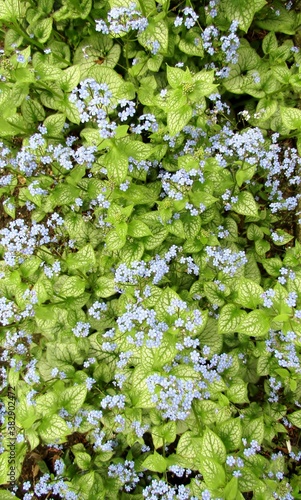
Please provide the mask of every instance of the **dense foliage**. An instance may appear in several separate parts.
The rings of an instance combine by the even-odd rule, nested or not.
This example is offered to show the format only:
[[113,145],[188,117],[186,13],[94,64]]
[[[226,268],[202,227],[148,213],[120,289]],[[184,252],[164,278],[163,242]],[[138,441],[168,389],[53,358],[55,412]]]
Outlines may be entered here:
[[[0,56],[0,193],[3,205],[0,234],[0,384],[3,398],[0,407],[1,438],[0,475],[0,498],[88,500],[223,499],[290,500],[301,498],[301,453],[298,448],[301,423],[301,156],[301,55],[300,48],[301,5],[299,1],[233,0],[188,1],[159,0],[0,0],[1,51]],[[14,443],[15,458],[8,443]]]

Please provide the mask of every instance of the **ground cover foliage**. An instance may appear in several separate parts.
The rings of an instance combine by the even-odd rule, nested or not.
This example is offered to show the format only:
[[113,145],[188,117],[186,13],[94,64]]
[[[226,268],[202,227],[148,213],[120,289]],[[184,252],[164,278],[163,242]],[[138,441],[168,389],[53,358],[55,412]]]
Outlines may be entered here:
[[[1,455],[0,460],[0,498],[89,500],[102,499],[301,499],[300,484],[301,373],[300,354],[301,317],[300,170],[301,134],[299,29],[301,22],[300,2],[253,0],[170,1],[72,0],[1,0],[0,108],[1,164],[0,190],[3,206],[0,234]],[[15,428],[8,425],[11,390],[15,395]],[[8,437],[15,437],[15,462],[8,446]],[[15,466],[15,484],[8,483],[11,463]]]

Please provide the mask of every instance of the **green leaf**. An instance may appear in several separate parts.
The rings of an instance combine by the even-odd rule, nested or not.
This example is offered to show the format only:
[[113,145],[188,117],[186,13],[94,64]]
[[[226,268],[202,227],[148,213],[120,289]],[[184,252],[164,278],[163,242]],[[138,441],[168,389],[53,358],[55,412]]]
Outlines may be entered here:
[[223,0],[221,3],[221,9],[223,9],[229,21],[232,22],[234,19],[238,21],[240,27],[243,31],[247,32],[253,20],[255,13],[262,9],[266,4],[266,0],[252,0],[252,3],[248,0]]
[[218,320],[218,332],[221,334],[233,333],[238,331],[238,327],[243,319],[246,315],[246,312],[242,310],[234,304],[227,304],[221,309],[220,314]]
[[81,78],[80,66],[71,66],[66,69],[63,72],[58,82],[61,88],[64,92],[71,92],[78,84]]
[[218,463],[223,464],[226,460],[227,452],[226,454],[226,449],[223,443],[219,437],[207,426],[202,441],[202,456],[207,458],[211,458],[217,461]]
[[276,241],[273,237],[273,235],[271,235],[273,240],[273,243],[277,246],[281,246],[286,244],[294,238],[294,236],[287,232],[281,229],[276,229],[276,231],[275,232],[280,239],[276,239]]
[[[179,49],[184,53],[190,56],[194,56],[203,57],[204,53],[201,35],[198,29],[194,28],[188,30],[185,34],[181,36],[179,43]],[[195,39],[199,42],[196,44]]]
[[253,196],[250,192],[245,191],[238,193],[238,201],[232,205],[232,210],[237,213],[243,215],[257,217],[258,215],[258,208],[255,200]]
[[106,238],[106,245],[108,249],[108,250],[115,251],[119,250],[125,245],[126,241],[126,232],[122,234],[120,230],[119,229],[119,233],[116,229],[112,229],[108,234]]
[[141,465],[144,468],[151,471],[158,472],[162,473],[166,471],[167,465],[166,459],[160,455],[155,451],[153,455],[150,455],[145,459]]
[[159,53],[162,54],[166,53],[168,48],[168,27],[165,20],[156,21],[155,18],[150,18],[149,23],[146,29],[138,35],[138,42],[148,50],[153,50],[153,42],[159,42],[160,46]]
[[[0,460],[0,485],[4,484],[8,484],[7,483],[9,479],[8,477],[9,467],[8,463],[9,457],[9,453],[6,451],[5,451],[1,453]],[[2,497],[2,490],[1,492],[1,499]],[[11,498],[15,498],[17,497],[13,497]]]
[[250,165],[248,164],[247,166],[241,169],[239,169],[236,173],[236,181],[239,187],[241,187],[244,182],[251,179],[254,175],[256,171],[256,166],[254,165]]
[[28,405],[25,399],[24,399],[20,401],[16,407],[16,419],[17,425],[18,425],[24,429],[29,429],[38,418],[38,415],[37,415],[33,406]]
[[133,241],[135,242],[127,242],[123,247],[120,252],[120,261],[123,262],[128,265],[132,262],[141,260],[142,257],[144,252],[144,246],[142,242],[138,241]]
[[60,397],[59,404],[71,414],[74,415],[83,405],[85,401],[87,394],[87,390],[86,385],[75,385],[64,390]]
[[81,451],[76,452],[73,446],[72,451],[73,455],[74,453],[75,458],[75,462],[80,469],[84,470],[88,470],[90,467],[91,460],[91,456],[88,453],[84,452],[79,452]]
[[294,9],[290,10],[286,9],[284,4],[280,1],[276,0],[273,0],[273,9],[268,9],[268,15],[265,14],[263,18],[256,21],[257,26],[258,26],[264,30],[283,33],[283,34],[294,35],[300,21],[299,20]]
[[44,121],[43,126],[45,126],[47,129],[48,136],[52,137],[50,136],[56,137],[60,135],[63,129],[66,119],[66,118],[65,114],[60,113],[56,113],[47,117]]
[[0,4],[0,19],[2,19],[6,21],[13,21],[18,19],[19,18],[25,17],[24,7],[26,10],[26,7],[22,5],[21,4],[18,0],[2,0]]
[[38,428],[38,432],[41,438],[46,444],[56,442],[61,443],[65,441],[67,436],[71,433],[71,431],[64,419],[57,415],[53,415],[48,418],[44,418],[42,422]]
[[208,300],[212,303],[210,304],[216,304],[220,307],[224,306],[225,301],[225,297],[224,292],[222,292],[219,288],[218,284],[213,282],[208,282],[204,284],[204,291]]
[[295,426],[301,429],[301,410],[298,410],[288,415],[288,420]]
[[256,310],[247,314],[242,320],[237,328],[237,331],[245,335],[249,335],[255,337],[264,337],[267,333],[270,327],[270,321],[266,314],[264,310]]
[[264,421],[262,416],[243,422],[243,436],[248,439],[248,442],[252,442],[250,441],[255,440],[260,444],[261,444],[264,438],[264,434],[265,430]]
[[86,271],[92,270],[96,263],[95,253],[93,248],[91,244],[87,244],[78,251],[78,252],[67,255],[66,264],[70,270],[80,269],[85,272]]
[[198,216],[192,216],[188,214],[184,214],[186,215],[183,218],[183,223],[184,229],[186,236],[187,239],[193,239],[198,236],[201,230],[201,218]]
[[264,234],[261,228],[255,224],[253,223],[252,223],[248,226],[247,233],[247,237],[249,240],[254,241],[261,240],[264,236]]
[[194,469],[199,460],[202,450],[202,440],[199,436],[195,436],[192,432],[186,431],[181,436],[178,443],[177,448],[177,454],[180,459],[182,465],[183,462],[183,467],[190,468]]
[[227,390],[226,394],[228,398],[232,403],[241,404],[247,403],[249,402],[248,395],[247,385],[243,380],[239,379],[234,379],[231,383],[231,387]]
[[49,392],[46,394],[44,394],[37,396],[36,401],[36,406],[35,408],[37,412],[38,413],[43,416],[49,416],[57,412],[58,405],[57,397],[55,393],[56,392]]
[[223,341],[222,336],[218,333],[217,326],[217,320],[209,317],[207,321],[206,325],[199,338],[201,347],[207,346],[210,347],[210,354],[220,353],[222,349]]
[[[97,279],[95,293],[97,297],[106,298],[116,294],[116,287],[114,279],[111,275],[107,275],[109,276],[103,276]],[[123,258],[121,262],[124,262]]]
[[233,451],[239,448],[241,444],[242,433],[241,424],[240,418],[232,418],[220,423],[219,424],[217,429],[218,433],[222,440],[228,452]]
[[270,250],[271,246],[269,242],[263,239],[259,240],[256,240],[255,243],[255,249],[258,255],[263,256]]
[[164,242],[168,234],[168,229],[160,226],[153,229],[152,230],[152,236],[145,237],[144,241],[144,245],[146,250],[152,250],[159,246],[160,244]]
[[200,469],[203,476],[206,484],[208,488],[216,490],[217,489],[224,486],[226,478],[225,473],[224,467],[215,460],[211,458],[206,458],[201,455],[200,464]]
[[281,116],[284,126],[290,130],[295,129],[300,129],[301,125],[301,110],[296,108],[286,107],[280,107]]
[[133,219],[128,225],[128,235],[133,237],[134,238],[140,238],[146,236],[152,235],[152,233],[149,227],[143,222],[137,219]]
[[37,39],[40,43],[45,43],[49,38],[51,34],[52,28],[52,18],[48,17],[37,22],[34,27],[34,34]]
[[123,182],[126,178],[128,171],[128,156],[122,150],[115,147],[112,147],[106,155],[104,159],[104,164],[107,169],[108,177],[109,179],[114,181],[119,184]]
[[33,99],[28,99],[30,100],[24,100],[21,105],[21,111],[24,118],[28,123],[33,122],[33,123],[43,121],[45,117],[45,111],[43,107],[39,102]]
[[224,496],[225,500],[237,500],[238,488],[238,480],[236,477],[232,477],[230,481],[227,485],[224,490]]
[[264,54],[268,54],[277,49],[278,45],[277,39],[275,33],[271,31],[265,36],[262,42],[262,47]]
[[190,120],[192,116],[192,107],[188,105],[186,105],[181,107],[176,111],[171,112],[167,113],[167,124],[169,131],[170,135],[173,136],[175,135],[183,129],[183,127],[187,125],[187,124]]
[[67,276],[59,292],[61,296],[66,297],[77,297],[83,294],[85,289],[85,283],[81,278],[73,276]]
[[184,83],[188,83],[192,82],[192,77],[188,67],[186,71],[181,70],[180,68],[174,67],[167,65],[167,79],[170,86],[175,89],[178,87],[182,87]]
[[237,298],[241,306],[245,308],[252,309],[256,309],[257,306],[262,303],[263,299],[260,297],[263,293],[262,287],[253,281],[242,277],[239,281],[238,290],[238,296]]

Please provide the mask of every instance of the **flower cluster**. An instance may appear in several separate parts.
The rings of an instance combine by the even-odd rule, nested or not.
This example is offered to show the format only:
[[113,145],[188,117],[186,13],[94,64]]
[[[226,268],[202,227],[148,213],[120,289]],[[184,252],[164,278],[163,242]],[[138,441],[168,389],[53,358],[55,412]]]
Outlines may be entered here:
[[185,17],[182,17],[178,15],[175,20],[174,23],[175,27],[181,26],[184,22],[184,26],[188,29],[192,28],[196,23],[199,16],[195,13],[193,9],[189,7],[185,7],[182,12],[184,16]]
[[266,348],[269,353],[272,353],[274,359],[276,359],[279,366],[286,368],[295,369],[297,373],[301,373],[300,355],[296,347],[297,335],[293,331],[289,331],[285,333],[281,331],[277,332],[273,330],[269,330],[269,337],[266,341]]
[[244,251],[235,252],[228,248],[216,247],[212,247],[206,246],[205,250],[207,254],[207,260],[212,259],[212,263],[214,267],[228,275],[232,275],[236,273],[241,267],[247,263],[246,255]]
[[100,137],[105,138],[113,137],[115,134],[115,130],[117,126],[116,122],[111,122],[108,116],[108,110],[111,104],[112,93],[106,83],[98,83],[92,78],[88,78],[81,82],[79,88],[76,87],[71,93],[69,97],[70,101],[75,104],[79,112],[81,121],[83,123],[92,121],[97,123],[99,130]]
[[23,219],[17,219],[11,222],[10,222],[8,227],[0,230],[0,246],[4,246],[5,250],[4,259],[7,265],[13,267],[18,263],[22,263],[27,256],[33,255],[36,249],[41,246],[52,242],[56,242],[57,238],[55,236],[51,236],[48,228],[43,224],[33,223],[30,227],[25,223]]
[[107,22],[102,19],[100,20],[96,20],[96,31],[100,32],[107,35],[110,34],[114,37],[118,36],[122,36],[127,33],[133,30],[138,30],[138,34],[142,32],[146,29],[148,25],[148,21],[136,7],[136,3],[132,3],[127,7],[115,7],[110,10],[107,15]]
[[172,175],[170,172],[161,171],[158,177],[162,179],[162,187],[167,196],[173,199],[178,200],[182,200],[187,193],[195,181],[204,182],[204,178],[203,173],[201,169],[193,169],[188,172],[184,169],[180,169]]
[[165,500],[196,500],[196,497],[191,497],[189,488],[188,488],[183,485],[177,486],[172,487],[162,480],[153,479],[149,486],[143,489],[142,493],[144,498],[147,500],[160,500],[158,499]]
[[129,492],[134,489],[139,481],[139,474],[135,470],[135,462],[128,460],[123,463],[113,464],[109,465],[108,470],[108,476],[110,477],[117,478],[121,484],[121,488],[124,487],[125,491]]

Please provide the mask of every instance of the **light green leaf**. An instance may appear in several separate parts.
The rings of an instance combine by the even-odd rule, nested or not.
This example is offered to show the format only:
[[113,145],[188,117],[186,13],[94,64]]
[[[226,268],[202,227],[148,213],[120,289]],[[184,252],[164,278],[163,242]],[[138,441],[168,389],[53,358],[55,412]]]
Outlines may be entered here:
[[218,321],[218,332],[221,334],[233,333],[238,331],[238,327],[243,319],[246,315],[246,312],[242,310],[234,304],[227,304],[221,309]]
[[83,405],[85,401],[87,394],[87,390],[86,385],[82,384],[80,385],[75,385],[64,390],[60,397],[59,404],[64,408],[71,414],[74,415]]
[[241,379],[233,379],[233,380],[230,387],[227,391],[226,394],[229,400],[234,403],[241,404],[248,403],[249,401],[248,397],[247,384]]
[[83,294],[85,289],[85,283],[81,278],[74,276],[67,276],[60,290],[59,294],[64,297],[77,297]]
[[[188,55],[193,56],[203,57],[204,53],[201,35],[198,29],[194,28],[187,30],[184,36],[182,34],[179,43],[179,49],[184,53]],[[197,45],[195,40],[198,40]]]
[[120,253],[120,261],[123,262],[128,265],[132,262],[141,260],[142,257],[144,252],[144,246],[142,242],[140,241],[136,241],[132,242],[127,242],[121,250]]
[[23,5],[17,0],[2,0],[0,4],[0,19],[2,19],[6,21],[13,21],[25,17],[25,13],[27,6]]
[[226,460],[227,452],[226,454],[226,449],[223,443],[219,437],[208,427],[207,427],[204,434],[202,441],[202,456],[208,458],[212,458],[218,462],[218,463],[223,464]]
[[71,92],[78,84],[80,80],[81,76],[80,67],[78,66],[71,66],[64,70],[58,82],[61,88],[64,92]]
[[200,469],[205,481],[206,485],[211,489],[215,490],[225,485],[225,481],[226,479],[224,467],[215,460],[211,458],[206,458],[201,455],[200,464]]
[[52,19],[51,17],[47,17],[37,22],[34,27],[34,34],[40,43],[45,43],[49,38],[51,34],[52,28]]
[[236,477],[232,477],[230,481],[227,485],[224,490],[224,496],[225,500],[237,500],[238,488],[238,480]]
[[46,392],[48,393],[37,396],[36,400],[36,404],[35,408],[37,412],[38,413],[43,416],[49,416],[55,413],[56,413],[58,407],[57,403],[58,403],[56,394],[53,392]]
[[261,239],[255,241],[255,249],[258,255],[263,256],[269,251],[271,247],[269,242],[263,239]]
[[195,469],[197,463],[198,463],[202,450],[202,440],[200,437],[196,436],[190,431],[186,431],[181,436],[178,443],[177,448],[177,454],[180,460],[183,467]]
[[253,196],[250,192],[245,191],[238,193],[238,201],[232,205],[232,210],[237,213],[243,215],[257,217],[258,215],[258,208],[255,200]]
[[[7,483],[9,479],[8,476],[9,468],[8,464],[9,454],[7,451],[5,451],[1,453],[0,460],[0,485],[4,484],[8,484]],[[2,490],[1,492],[1,499],[2,497]],[[15,498],[17,497],[13,497],[11,498]]]
[[159,53],[164,55],[167,51],[168,47],[168,27],[165,20],[161,20],[157,21],[153,18],[149,18],[149,23],[146,29],[138,35],[138,40],[140,44],[148,50],[153,50],[153,42],[159,42],[160,46]]
[[248,0],[222,0],[221,7],[224,11],[229,21],[237,20],[241,29],[246,32],[247,32],[253,20],[255,13],[262,9],[266,4],[266,0],[252,0],[252,3]]
[[260,444],[261,444],[264,438],[265,429],[263,417],[261,415],[260,417],[252,419],[253,420],[248,419],[248,420],[243,422],[243,431],[242,433],[244,437],[248,439],[248,442],[252,442],[250,441],[255,440]]
[[288,415],[288,420],[295,426],[301,429],[301,410],[298,410]]
[[75,462],[81,470],[88,470],[90,467],[91,459],[91,457],[88,453],[84,452],[77,451],[79,452],[77,452],[73,450],[72,451],[75,456]]
[[30,447],[31,452],[33,450],[38,446],[40,441],[38,435],[36,431],[31,428],[28,428],[26,432],[26,439],[28,440]]
[[233,451],[240,447],[241,443],[242,434],[241,423],[240,418],[232,418],[220,423],[219,424],[217,429],[218,433],[222,440],[228,452]]
[[28,99],[30,100],[24,100],[21,105],[21,111],[24,118],[28,123],[33,122],[43,121],[45,117],[45,111],[43,107],[39,102],[33,99]]
[[202,347],[207,346],[210,348],[210,354],[220,353],[223,345],[223,340],[222,336],[218,333],[217,326],[217,320],[209,317],[207,321],[204,329],[199,336],[200,344]]
[[160,226],[153,229],[152,230],[152,236],[148,236],[144,238],[144,245],[146,250],[152,250],[159,246],[160,244],[164,242],[168,234],[168,229],[164,227]]
[[78,252],[67,255],[66,263],[69,270],[81,269],[82,271],[86,271],[90,270],[95,266],[96,262],[95,253],[93,248],[91,244],[87,244],[78,251]]
[[19,426],[24,429],[29,429],[38,418],[38,416],[35,411],[34,407],[27,404],[26,399],[24,399],[20,401],[16,407],[16,421]]
[[275,33],[272,31],[265,36],[262,42],[262,47],[264,54],[268,54],[277,49],[278,45],[277,39]]
[[141,466],[146,469],[149,470],[162,473],[166,471],[167,465],[166,459],[160,455],[155,451],[153,455],[149,455],[143,462]]
[[63,129],[64,123],[65,125],[66,118],[65,114],[60,113],[56,113],[47,117],[44,121],[43,126],[45,126],[47,129],[48,136],[52,136],[56,137],[60,135]]
[[128,156],[122,150],[115,147],[112,147],[106,155],[104,159],[104,163],[107,170],[109,179],[114,181],[119,184],[123,182],[126,178],[128,171]]
[[267,333],[270,327],[270,321],[266,314],[264,310],[256,310],[247,314],[242,320],[237,328],[237,331],[245,335],[249,335],[255,337],[264,337]]
[[128,235],[133,237],[134,238],[140,238],[144,236],[148,236],[153,234],[152,233],[149,227],[143,222],[137,219],[133,219],[128,225]]
[[261,228],[255,224],[253,223],[252,223],[248,226],[247,231],[247,238],[252,241],[254,241],[261,240],[264,236],[264,234]]
[[238,170],[236,173],[236,180],[239,187],[241,187],[244,182],[251,179],[255,173],[257,168],[255,165],[249,165],[249,164],[243,168]]
[[188,105],[186,105],[181,107],[176,111],[171,112],[167,113],[167,123],[170,135],[173,136],[175,135],[183,129],[183,127],[187,125],[187,124],[190,120],[192,116],[192,107]]
[[[98,279],[96,283],[95,293],[97,297],[106,298],[116,294],[116,288],[114,278],[110,275],[106,276],[103,276]],[[124,262],[123,259],[122,262]]]
[[281,246],[286,244],[294,238],[294,236],[287,232],[281,229],[276,229],[276,231],[275,232],[280,239],[274,239],[273,235],[272,234],[273,243],[277,246]]
[[186,71],[181,70],[180,68],[174,67],[167,65],[167,79],[172,88],[176,89],[178,87],[182,87],[184,83],[188,83],[192,82],[192,77],[190,72],[188,68]]
[[67,436],[71,431],[64,419],[57,415],[53,415],[48,418],[44,418],[42,422],[38,428],[38,432],[41,438],[46,444],[56,442],[61,443],[65,441]]
[[238,290],[238,295],[237,299],[241,306],[245,308],[251,309],[255,309],[255,308],[264,301],[261,297],[263,293],[262,287],[253,281],[242,277],[239,281]]
[[296,129],[300,129],[301,127],[301,110],[296,108],[286,107],[280,107],[282,121],[285,127],[289,129],[289,130]]

